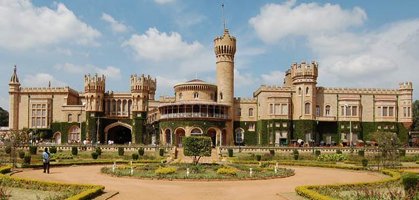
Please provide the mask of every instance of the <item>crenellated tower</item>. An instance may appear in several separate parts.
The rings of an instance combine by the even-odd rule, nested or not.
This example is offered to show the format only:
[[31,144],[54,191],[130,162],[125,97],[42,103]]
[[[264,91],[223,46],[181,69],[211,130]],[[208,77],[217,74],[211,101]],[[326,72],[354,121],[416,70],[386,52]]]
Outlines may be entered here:
[[287,72],[288,80],[285,81],[287,85],[291,80],[295,93],[293,96],[293,102],[294,106],[293,113],[293,119],[315,120],[316,115],[315,111],[316,105],[316,97],[317,91],[316,84],[317,86],[318,68],[318,63],[314,61],[307,63],[303,61],[299,64],[295,63],[291,65],[291,68],[289,72]]
[[226,128],[227,142],[232,143],[233,133],[233,122],[232,122],[234,111],[233,113],[234,103],[234,58],[236,50],[236,38],[230,35],[228,29],[224,29],[224,33],[223,36],[214,39],[214,50],[216,57],[216,69],[217,91],[217,102],[225,104],[229,106],[228,115],[230,120],[226,122]]
[[406,128],[410,127],[413,122],[412,119],[413,114],[412,113],[412,107],[413,99],[412,101],[413,90],[413,86],[412,82],[401,82],[403,83],[399,83],[398,108],[398,121],[402,122]]
[[20,88],[20,83],[17,74],[17,68],[18,67],[14,66],[14,70],[9,82],[9,128],[12,130],[17,130],[19,127],[19,108]]
[[85,74],[84,83],[84,93],[86,101],[86,105],[85,106],[86,112],[103,112],[103,102],[105,90],[105,83],[106,79],[104,75],[100,76],[96,73],[95,76],[91,76],[90,74],[86,75]]
[[156,86],[156,79],[152,79],[148,74],[148,76],[144,76],[144,74],[140,76],[139,76],[135,75],[131,75],[131,94],[133,102],[132,107],[132,111],[135,112],[144,112],[148,110],[148,100],[154,100],[155,96]]

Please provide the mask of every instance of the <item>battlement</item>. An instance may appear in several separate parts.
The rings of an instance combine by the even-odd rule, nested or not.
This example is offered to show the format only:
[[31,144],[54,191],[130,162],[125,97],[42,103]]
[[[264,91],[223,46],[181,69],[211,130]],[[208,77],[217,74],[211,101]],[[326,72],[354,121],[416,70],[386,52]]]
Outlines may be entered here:
[[177,100],[176,99],[175,97],[165,96],[160,96],[159,102],[162,103],[173,103]]
[[312,63],[307,63],[304,61],[299,64],[297,63],[293,63],[291,66],[291,72],[290,70],[291,78],[295,81],[297,80],[295,79],[306,78],[311,78],[315,81],[316,81],[318,74],[318,63],[314,61],[310,62]]
[[403,82],[399,83],[399,90],[413,90],[413,86],[412,82]]
[[136,74],[133,75],[131,75],[131,93],[136,93],[147,92],[154,93],[156,89],[156,79],[152,79],[150,75],[145,76],[143,73],[140,77]]
[[262,92],[292,92],[292,88],[290,87],[284,87],[276,85],[261,85],[253,94],[253,96],[256,96]]
[[399,90],[395,89],[391,89],[375,88],[322,88],[324,93],[335,93],[342,94],[340,93],[347,94],[393,94],[391,95],[397,94]]
[[244,103],[256,103],[257,99],[256,101],[256,98],[249,98],[235,97],[234,100],[235,102]]
[[228,29],[225,29],[224,34],[224,35],[220,37],[216,37],[214,40],[214,51],[216,55],[217,58],[228,56],[232,58],[234,58],[234,55],[236,51],[236,38],[232,36],[229,35]]
[[23,86],[20,90],[21,93],[73,93],[71,94],[79,95],[79,94],[76,90],[72,89],[67,86],[68,87],[33,87],[23,88]]
[[89,74],[87,75],[85,75],[84,83],[85,93],[104,93],[105,89],[105,85],[106,79],[104,75],[100,76],[97,74],[94,75],[96,76],[92,76]]

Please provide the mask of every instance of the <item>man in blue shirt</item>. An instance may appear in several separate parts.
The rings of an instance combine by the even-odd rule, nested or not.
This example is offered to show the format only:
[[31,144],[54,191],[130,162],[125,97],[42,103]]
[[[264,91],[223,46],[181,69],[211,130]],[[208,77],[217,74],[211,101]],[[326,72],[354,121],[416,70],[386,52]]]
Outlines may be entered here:
[[45,148],[44,152],[42,153],[43,167],[44,170],[43,173],[47,173],[45,172],[49,173],[50,163],[50,153],[48,152],[48,148]]

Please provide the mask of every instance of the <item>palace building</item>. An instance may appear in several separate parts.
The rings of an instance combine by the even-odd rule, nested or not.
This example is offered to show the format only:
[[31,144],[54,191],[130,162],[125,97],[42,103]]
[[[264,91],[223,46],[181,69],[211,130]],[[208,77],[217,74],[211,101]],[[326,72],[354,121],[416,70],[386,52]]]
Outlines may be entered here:
[[234,60],[236,49],[236,39],[225,29],[223,35],[214,39],[214,50],[216,58],[216,83],[208,83],[198,79],[174,85],[175,96],[155,98],[157,80],[147,76],[130,75],[130,92],[113,92],[105,91],[106,77],[102,75],[84,75],[84,91],[79,92],[69,87],[46,87],[42,88],[20,87],[16,66],[9,82],[10,111],[9,128],[13,130],[28,129],[33,136],[51,140],[56,143],[75,143],[87,140],[103,144],[112,141],[116,144],[153,144],[181,146],[183,136],[202,135],[211,137],[214,146],[224,145],[273,146],[289,145],[298,140],[316,144],[358,143],[373,140],[372,133],[379,131],[396,133],[402,141],[407,142],[409,128],[412,123],[412,82],[399,83],[398,88],[390,89],[366,88],[336,88],[317,86],[318,66],[316,62],[304,62],[292,64],[286,73],[282,86],[271,86],[263,85],[253,92],[253,98],[234,97]]

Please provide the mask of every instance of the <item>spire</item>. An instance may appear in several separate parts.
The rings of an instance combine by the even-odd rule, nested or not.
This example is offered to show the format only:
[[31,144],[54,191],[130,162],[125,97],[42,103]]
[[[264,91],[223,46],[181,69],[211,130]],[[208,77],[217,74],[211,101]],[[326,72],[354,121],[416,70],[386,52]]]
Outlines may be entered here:
[[226,21],[224,15],[224,3],[222,3],[222,16],[223,24],[224,32],[226,29]]
[[10,79],[10,83],[19,83],[19,80],[17,74],[17,68],[15,64],[14,69],[14,71]]

